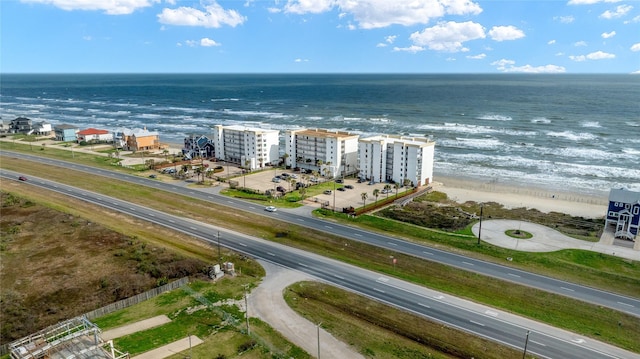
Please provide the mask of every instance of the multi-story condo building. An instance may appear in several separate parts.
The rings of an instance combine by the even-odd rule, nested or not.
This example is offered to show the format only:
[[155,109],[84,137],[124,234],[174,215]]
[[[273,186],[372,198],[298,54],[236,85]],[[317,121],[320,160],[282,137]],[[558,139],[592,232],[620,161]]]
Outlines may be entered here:
[[216,125],[213,134],[213,141],[217,158],[251,169],[261,168],[268,164],[277,164],[279,160],[279,134],[278,130],[268,130],[256,128],[251,128],[243,126],[228,126]]
[[407,181],[414,186],[428,185],[433,179],[433,164],[435,143],[426,138],[419,138],[399,136],[382,135],[360,139],[358,147],[358,156],[359,176],[370,181],[379,182],[391,181],[402,184]]
[[286,131],[285,136],[285,164],[293,168],[298,167],[310,171],[316,171],[321,175],[333,178],[346,175],[357,172],[357,161],[358,135],[345,132],[335,131],[331,131],[323,129],[300,129]]

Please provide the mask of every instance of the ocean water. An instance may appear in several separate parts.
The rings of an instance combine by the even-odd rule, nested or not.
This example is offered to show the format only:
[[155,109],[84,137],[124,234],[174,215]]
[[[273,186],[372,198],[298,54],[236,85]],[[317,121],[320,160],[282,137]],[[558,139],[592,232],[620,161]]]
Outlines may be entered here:
[[180,143],[187,134],[208,134],[215,124],[236,124],[280,130],[309,127],[348,131],[365,136],[380,134],[398,134],[429,137],[436,142],[434,176],[461,177],[483,182],[594,194],[601,194],[613,187],[640,191],[640,75],[567,75],[473,74],[469,75],[317,74],[313,75],[251,74],[1,74],[0,79],[0,116],[5,121],[21,116],[54,124],[69,123],[83,128],[92,127],[110,130],[121,128],[145,128],[161,133],[161,142]]

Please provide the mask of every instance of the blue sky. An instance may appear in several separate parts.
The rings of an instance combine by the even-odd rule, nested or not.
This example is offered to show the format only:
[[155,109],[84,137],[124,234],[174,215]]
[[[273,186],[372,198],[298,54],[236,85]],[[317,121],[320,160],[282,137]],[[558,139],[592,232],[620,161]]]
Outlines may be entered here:
[[620,0],[553,0],[531,1],[509,0],[474,1],[470,0],[244,0],[224,1],[202,0],[1,0],[0,71],[4,73],[120,73],[141,72],[166,73],[523,73],[640,73],[640,2]]

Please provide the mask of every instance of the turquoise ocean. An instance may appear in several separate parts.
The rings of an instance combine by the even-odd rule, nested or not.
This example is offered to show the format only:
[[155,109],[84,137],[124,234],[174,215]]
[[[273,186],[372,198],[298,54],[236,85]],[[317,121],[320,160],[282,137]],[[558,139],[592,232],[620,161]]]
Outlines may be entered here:
[[640,191],[640,75],[621,75],[427,74],[38,74],[1,74],[0,79],[0,115],[3,121],[25,116],[33,120],[112,130],[123,128],[146,128],[160,133],[161,141],[179,144],[189,134],[209,134],[214,125],[241,125],[282,130],[309,127],[353,132],[361,135],[396,134],[430,138],[436,142],[434,176],[455,177],[482,182],[593,194],[603,194],[613,187]]

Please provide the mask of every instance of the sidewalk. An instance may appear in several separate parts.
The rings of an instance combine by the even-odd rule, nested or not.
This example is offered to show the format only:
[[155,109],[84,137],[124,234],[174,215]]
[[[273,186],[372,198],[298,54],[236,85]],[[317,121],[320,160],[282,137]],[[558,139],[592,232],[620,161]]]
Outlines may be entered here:
[[[513,220],[487,220],[482,222],[482,228],[481,239],[486,242],[494,245],[519,251],[540,252],[549,252],[567,249],[579,249],[603,253],[636,261],[640,261],[640,250],[614,245],[604,235],[600,242],[592,242],[584,241],[569,237],[555,230],[545,226],[529,222]],[[506,235],[505,231],[519,229],[531,233],[534,237],[527,239],[518,239]],[[479,223],[476,223],[472,228],[473,233],[477,236],[479,231]]]

